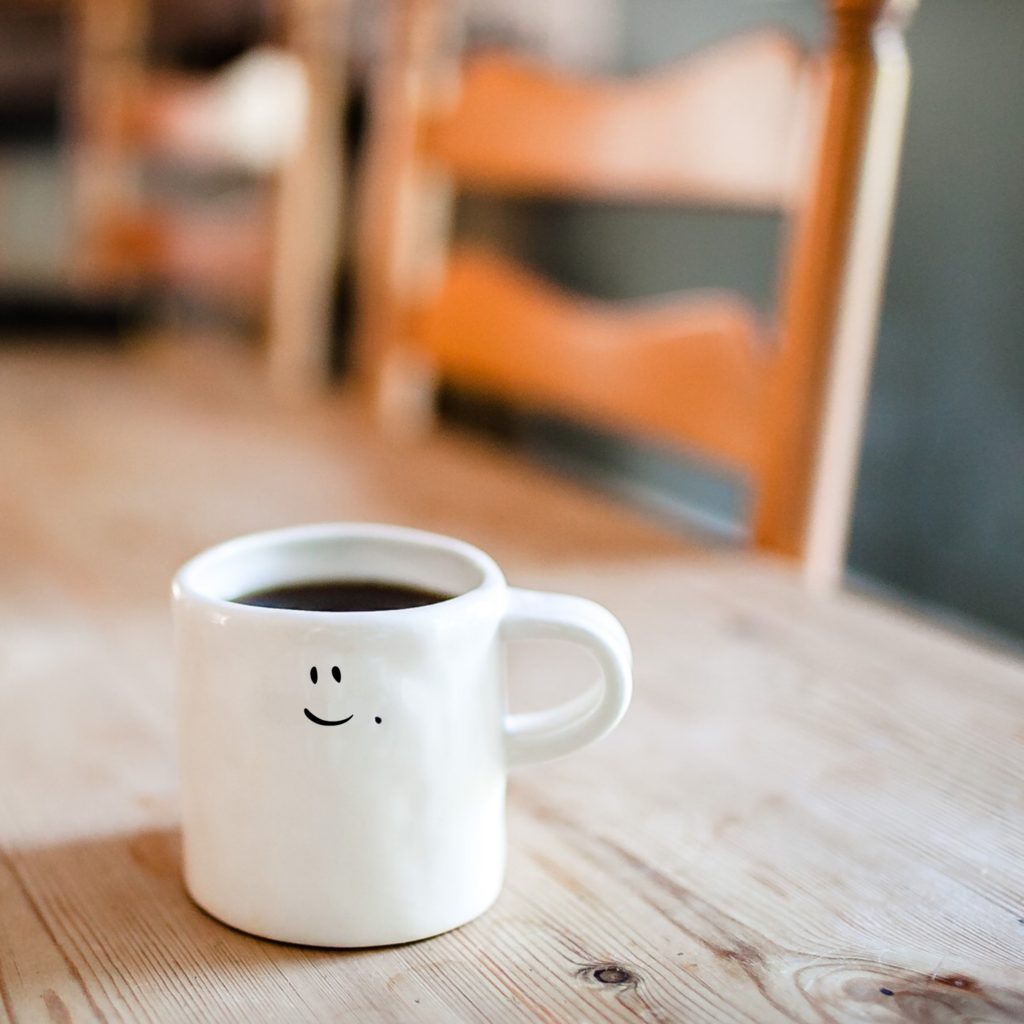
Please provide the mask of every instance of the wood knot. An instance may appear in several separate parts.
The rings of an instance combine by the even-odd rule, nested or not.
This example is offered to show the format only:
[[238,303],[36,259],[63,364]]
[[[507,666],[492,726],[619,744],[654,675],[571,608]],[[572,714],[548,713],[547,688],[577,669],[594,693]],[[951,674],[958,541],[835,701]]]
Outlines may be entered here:
[[932,980],[937,983],[966,991],[975,992],[979,991],[979,985],[974,979],[961,975],[935,975]]
[[720,948],[713,947],[714,955],[720,959],[732,961],[749,968],[763,966],[765,957],[753,946],[744,942],[736,942],[733,947]]
[[639,981],[638,975],[633,971],[619,963],[613,962],[603,962],[594,964],[584,965],[577,973],[580,978],[591,982],[595,982],[603,986],[630,987],[636,987]]
[[601,967],[593,972],[595,979],[603,984],[623,984],[632,980],[632,975],[626,970],[618,966]]

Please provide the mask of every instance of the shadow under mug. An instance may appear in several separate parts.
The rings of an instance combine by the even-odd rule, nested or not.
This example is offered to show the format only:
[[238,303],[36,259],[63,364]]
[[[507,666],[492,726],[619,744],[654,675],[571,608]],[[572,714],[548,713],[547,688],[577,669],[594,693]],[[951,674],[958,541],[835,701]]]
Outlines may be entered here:
[[[631,696],[631,654],[622,626],[606,609],[582,598],[510,588],[495,562],[480,550],[450,538],[396,526],[339,523],[288,528],[231,540],[199,555],[179,570],[172,587],[177,663],[185,883],[195,902],[219,919],[256,935],[297,943],[343,947],[391,944],[426,938],[466,923],[486,910],[499,895],[506,865],[505,786],[507,769],[564,755],[602,737],[620,721]],[[504,646],[513,640],[557,638],[581,645],[598,661],[602,679],[581,696],[546,711],[515,715],[506,711]],[[409,585],[455,596],[425,606],[381,611],[330,612],[261,607],[238,603],[238,596],[271,587],[328,580],[356,580]],[[320,728],[305,712],[342,725]]]

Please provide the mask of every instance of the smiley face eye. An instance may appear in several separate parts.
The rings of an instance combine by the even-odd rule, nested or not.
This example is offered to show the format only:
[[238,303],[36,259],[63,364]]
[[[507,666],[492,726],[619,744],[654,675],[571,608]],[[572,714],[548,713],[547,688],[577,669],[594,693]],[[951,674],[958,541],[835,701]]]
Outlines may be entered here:
[[318,674],[315,666],[310,669],[310,677],[313,684],[316,684],[318,679]]
[[340,670],[337,666],[333,666],[331,671],[333,677],[336,682],[341,682],[341,674]]

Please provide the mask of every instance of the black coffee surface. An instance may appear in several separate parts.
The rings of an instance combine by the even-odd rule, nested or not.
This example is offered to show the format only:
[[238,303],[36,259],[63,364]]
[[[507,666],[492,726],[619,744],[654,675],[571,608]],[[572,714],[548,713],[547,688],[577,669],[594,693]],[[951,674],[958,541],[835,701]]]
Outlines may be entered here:
[[262,607],[326,612],[381,611],[419,607],[448,600],[452,595],[405,585],[372,581],[333,580],[287,585],[252,592],[233,599],[238,603]]

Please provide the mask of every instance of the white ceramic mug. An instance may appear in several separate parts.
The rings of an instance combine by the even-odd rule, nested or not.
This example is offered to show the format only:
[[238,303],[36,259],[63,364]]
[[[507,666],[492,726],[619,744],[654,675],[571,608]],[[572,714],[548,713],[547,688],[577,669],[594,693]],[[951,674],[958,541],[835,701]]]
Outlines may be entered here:
[[[509,588],[494,560],[465,542],[410,529],[370,524],[327,524],[284,529],[231,540],[196,557],[179,570],[173,585],[179,692],[184,868],[186,887],[200,907],[235,927],[269,938],[312,945],[369,946],[423,939],[466,923],[486,910],[499,895],[505,866],[505,779],[507,768],[564,755],[604,735],[618,722],[628,705],[631,689],[630,650],[622,626],[606,609],[581,598]],[[513,716],[506,712],[504,646],[518,638],[557,638],[579,643],[597,659],[602,681],[580,697],[547,711]],[[400,583],[456,596],[414,609],[350,612],[299,611],[242,604],[233,599],[272,586],[340,579]]]

